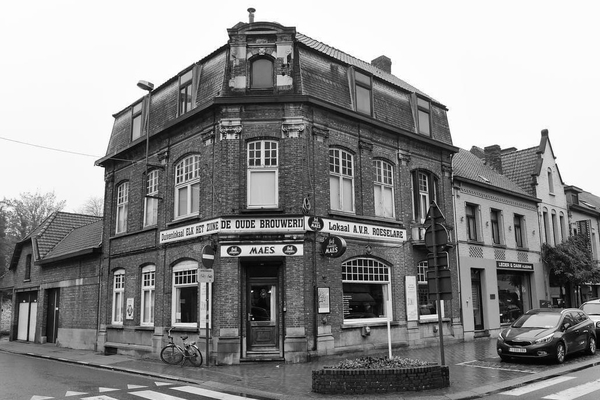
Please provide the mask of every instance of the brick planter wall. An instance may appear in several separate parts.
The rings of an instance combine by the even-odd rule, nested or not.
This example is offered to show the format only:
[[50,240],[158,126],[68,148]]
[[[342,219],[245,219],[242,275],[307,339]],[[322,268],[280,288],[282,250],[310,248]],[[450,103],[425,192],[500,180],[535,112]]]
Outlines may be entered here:
[[354,394],[414,391],[446,387],[450,386],[448,366],[432,365],[411,368],[391,369],[324,369],[312,371],[312,392],[324,394]]

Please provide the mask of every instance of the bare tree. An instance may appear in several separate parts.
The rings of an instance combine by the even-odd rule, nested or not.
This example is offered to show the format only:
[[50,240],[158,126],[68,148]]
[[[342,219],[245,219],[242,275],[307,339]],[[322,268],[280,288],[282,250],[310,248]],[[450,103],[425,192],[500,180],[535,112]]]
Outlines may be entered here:
[[76,212],[83,214],[96,216],[101,217],[103,216],[104,201],[102,197],[97,196],[93,196],[88,198],[84,204]]

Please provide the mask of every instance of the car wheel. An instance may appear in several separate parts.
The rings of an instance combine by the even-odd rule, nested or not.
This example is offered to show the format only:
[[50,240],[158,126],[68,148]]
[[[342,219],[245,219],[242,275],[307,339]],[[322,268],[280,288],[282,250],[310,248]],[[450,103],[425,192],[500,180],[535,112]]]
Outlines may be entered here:
[[596,344],[596,340],[593,336],[589,336],[588,341],[588,345],[586,349],[587,354],[592,355],[594,355],[595,354],[597,349]]
[[559,342],[556,346],[556,352],[555,359],[558,364],[560,364],[564,362],[566,354],[566,350],[565,345],[561,342]]

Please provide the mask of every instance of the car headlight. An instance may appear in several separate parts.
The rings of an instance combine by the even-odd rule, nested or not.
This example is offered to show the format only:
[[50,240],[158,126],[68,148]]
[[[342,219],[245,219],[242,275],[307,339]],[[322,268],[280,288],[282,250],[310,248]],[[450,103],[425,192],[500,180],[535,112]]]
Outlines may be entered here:
[[534,344],[541,344],[548,343],[552,341],[554,336],[555,335],[551,334],[539,339],[538,339],[534,341]]
[[600,321],[599,321],[595,323],[595,325],[596,329],[600,329]]

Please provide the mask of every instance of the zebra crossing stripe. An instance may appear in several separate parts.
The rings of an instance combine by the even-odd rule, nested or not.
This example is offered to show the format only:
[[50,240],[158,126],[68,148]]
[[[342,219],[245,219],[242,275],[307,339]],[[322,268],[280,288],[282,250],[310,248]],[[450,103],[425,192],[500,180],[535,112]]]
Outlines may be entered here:
[[600,379],[595,381],[586,383],[581,385],[564,390],[560,392],[543,397],[543,399],[554,400],[572,400],[590,393],[600,390]]
[[177,397],[166,394],[159,393],[151,390],[146,390],[142,391],[134,392],[129,392],[129,395],[130,394],[150,400],[186,400],[180,397]]
[[220,392],[210,390],[192,386],[184,386],[180,387],[174,387],[171,389],[177,390],[188,393],[200,395],[220,400],[247,400],[250,398],[246,397],[238,396]]
[[576,377],[563,376],[534,383],[524,386],[520,387],[504,392],[499,393],[502,395],[514,396],[518,396],[561,383],[575,378]]
[[83,398],[80,400],[119,400],[108,396],[102,395],[98,396],[95,396]]

